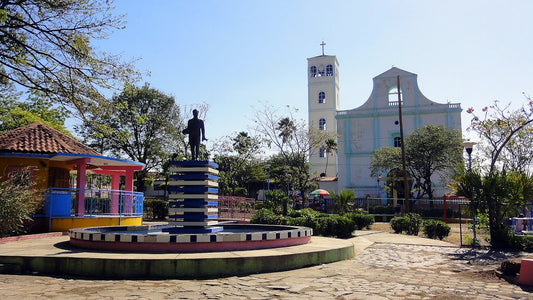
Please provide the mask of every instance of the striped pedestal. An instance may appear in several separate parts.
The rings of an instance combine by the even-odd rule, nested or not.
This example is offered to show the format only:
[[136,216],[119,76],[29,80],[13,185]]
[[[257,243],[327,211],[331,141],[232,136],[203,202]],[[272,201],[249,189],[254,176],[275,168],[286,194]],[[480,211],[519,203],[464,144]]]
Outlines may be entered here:
[[169,198],[169,217],[171,220],[168,224],[174,226],[163,230],[172,233],[206,233],[222,231],[222,227],[216,227],[218,215],[218,172],[216,163],[208,161],[171,161],[170,166],[171,177],[168,184]]

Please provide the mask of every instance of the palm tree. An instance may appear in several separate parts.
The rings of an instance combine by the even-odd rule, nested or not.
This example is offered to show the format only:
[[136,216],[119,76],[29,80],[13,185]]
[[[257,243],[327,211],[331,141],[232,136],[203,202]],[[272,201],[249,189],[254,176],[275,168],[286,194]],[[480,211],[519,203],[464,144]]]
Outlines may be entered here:
[[327,170],[329,159],[329,154],[337,150],[337,144],[334,139],[330,138],[328,138],[325,142],[326,160],[325,173],[324,171],[325,176],[327,174]]
[[282,138],[282,142],[285,143],[289,141],[291,139],[292,135],[296,129],[296,127],[294,123],[290,118],[286,117],[281,119],[278,123],[278,127],[277,128],[280,132],[278,136]]

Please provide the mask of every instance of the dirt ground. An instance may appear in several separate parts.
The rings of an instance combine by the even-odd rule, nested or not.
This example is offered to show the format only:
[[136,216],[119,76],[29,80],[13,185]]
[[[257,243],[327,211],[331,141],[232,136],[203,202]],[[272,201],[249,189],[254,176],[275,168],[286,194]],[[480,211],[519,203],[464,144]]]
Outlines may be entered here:
[[[458,246],[462,245],[461,244],[461,237],[460,233],[461,229],[459,223],[448,223],[451,229],[449,236],[442,240]],[[370,230],[380,231],[385,232],[394,232],[390,226],[390,223],[386,222],[377,222],[370,226]],[[463,238],[462,242],[466,246],[468,237],[472,238],[473,233],[471,229],[468,224],[462,224],[462,232]],[[477,235],[477,239],[480,241],[481,245],[486,245],[490,244],[485,240],[489,234],[482,233]],[[419,236],[424,237],[422,228],[419,233]]]

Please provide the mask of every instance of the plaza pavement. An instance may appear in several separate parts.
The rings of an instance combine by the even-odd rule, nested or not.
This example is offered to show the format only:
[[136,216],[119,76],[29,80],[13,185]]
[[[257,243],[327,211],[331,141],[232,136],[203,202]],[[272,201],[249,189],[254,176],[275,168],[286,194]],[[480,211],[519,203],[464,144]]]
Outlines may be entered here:
[[494,276],[493,272],[505,258],[520,256],[517,254],[460,248],[445,242],[417,237],[372,231],[356,231],[356,237],[351,239],[355,246],[356,254],[352,259],[300,269],[288,271],[204,280],[103,280],[26,275],[0,275],[0,299],[533,299],[533,289],[510,283]]

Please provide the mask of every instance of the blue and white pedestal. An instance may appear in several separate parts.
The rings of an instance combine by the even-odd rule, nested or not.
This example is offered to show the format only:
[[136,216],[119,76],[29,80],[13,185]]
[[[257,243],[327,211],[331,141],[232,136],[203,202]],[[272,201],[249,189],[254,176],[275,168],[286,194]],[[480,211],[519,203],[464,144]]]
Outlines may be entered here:
[[222,231],[223,227],[217,227],[218,209],[218,165],[210,161],[170,161],[170,171],[172,174],[168,183],[169,199],[169,217],[171,220],[168,224],[174,226],[163,230],[173,233],[206,233]]

